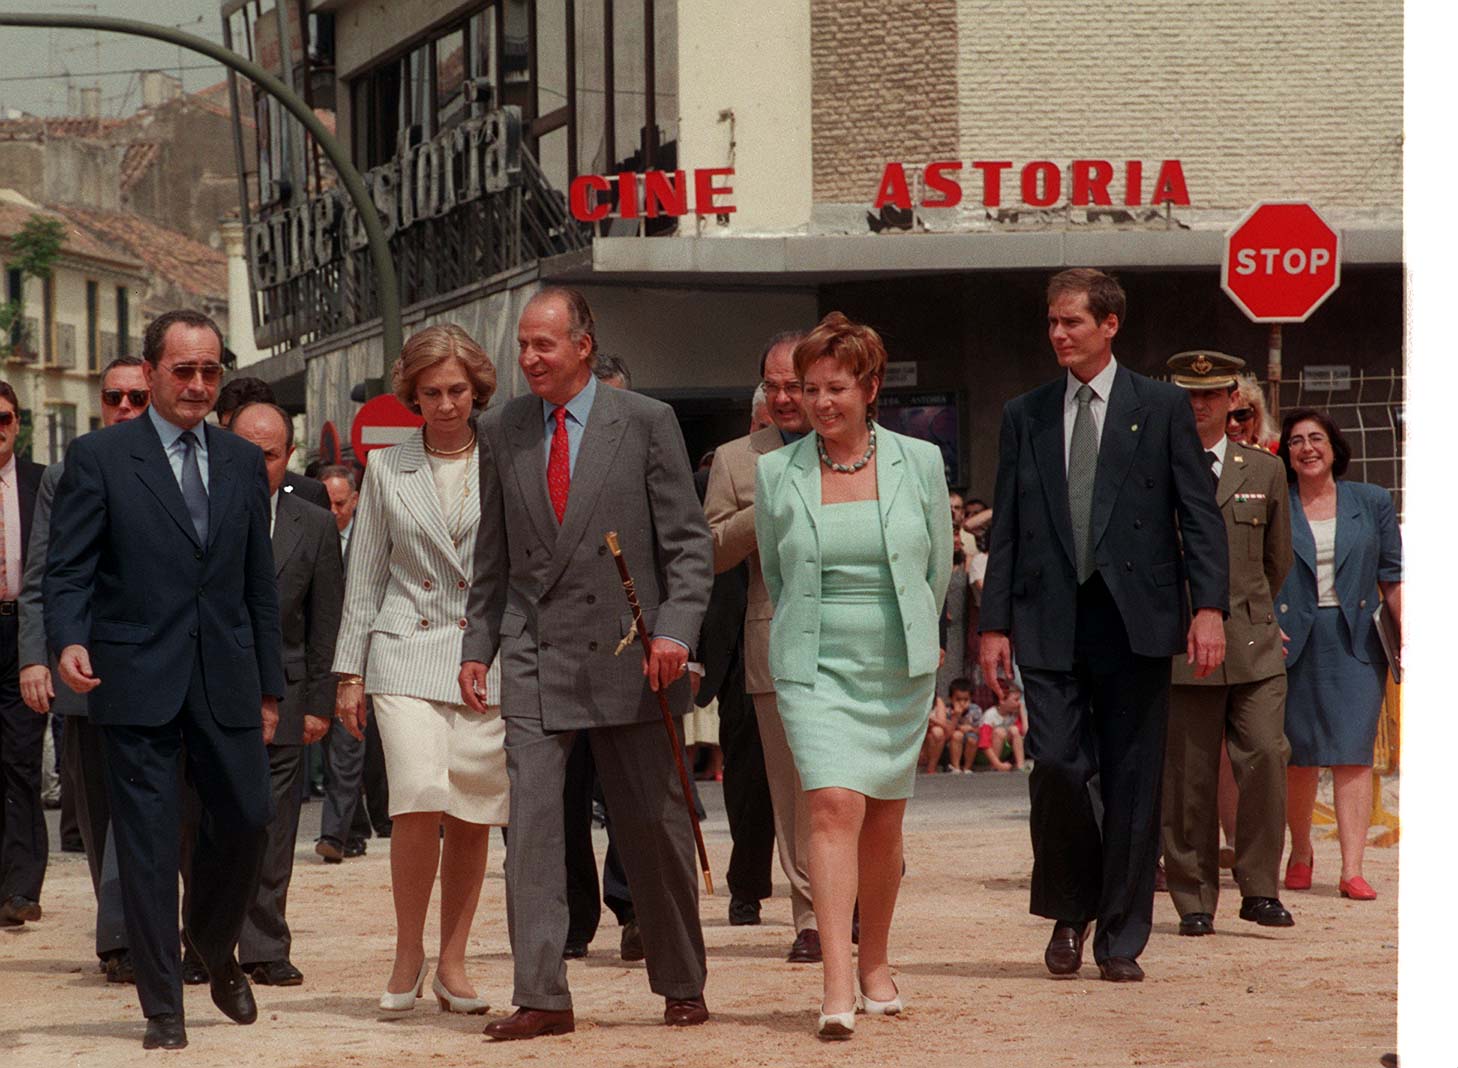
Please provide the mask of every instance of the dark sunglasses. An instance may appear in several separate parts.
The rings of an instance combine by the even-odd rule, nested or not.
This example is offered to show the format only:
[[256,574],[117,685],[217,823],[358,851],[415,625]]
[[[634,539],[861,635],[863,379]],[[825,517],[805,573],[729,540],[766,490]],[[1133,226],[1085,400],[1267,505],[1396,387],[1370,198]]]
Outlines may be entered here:
[[116,407],[120,405],[124,397],[136,408],[144,407],[149,401],[150,391],[146,389],[131,389],[127,390],[115,389],[102,389],[101,396],[103,403],[111,407]]
[[8,411],[0,410],[0,427],[7,427],[16,421],[16,415]]
[[223,371],[223,366],[216,362],[194,363],[180,363],[164,369],[174,377],[180,384],[186,384],[199,375],[206,384],[214,384],[220,381]]
[[1234,409],[1229,412],[1229,418],[1240,422],[1244,422],[1251,418],[1253,414],[1253,408],[1246,408]]

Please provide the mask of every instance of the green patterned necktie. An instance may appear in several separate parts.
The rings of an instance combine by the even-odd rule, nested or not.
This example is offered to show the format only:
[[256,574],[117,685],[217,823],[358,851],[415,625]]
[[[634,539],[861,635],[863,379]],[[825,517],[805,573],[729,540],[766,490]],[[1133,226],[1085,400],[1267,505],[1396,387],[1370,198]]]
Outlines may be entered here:
[[1090,405],[1095,392],[1085,383],[1076,392],[1078,408],[1072,431],[1067,469],[1068,493],[1078,581],[1082,585],[1095,571],[1091,516],[1099,443],[1096,425]]

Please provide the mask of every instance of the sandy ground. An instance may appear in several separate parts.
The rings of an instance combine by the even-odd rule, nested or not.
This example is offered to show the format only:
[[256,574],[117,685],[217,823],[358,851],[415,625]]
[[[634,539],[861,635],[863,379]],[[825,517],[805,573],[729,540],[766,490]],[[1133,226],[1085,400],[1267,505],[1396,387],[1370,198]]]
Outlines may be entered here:
[[[445,1015],[424,1001],[406,1018],[379,1022],[374,1006],[388,969],[392,939],[387,842],[372,842],[367,857],[326,868],[311,852],[319,805],[306,805],[290,908],[295,955],[307,982],[293,989],[256,988],[261,1015],[254,1027],[233,1026],[212,1007],[204,987],[187,989],[189,1048],[177,1057],[193,1065],[341,1066],[495,1064],[814,1066],[944,1065],[1057,1066],[1373,1065],[1396,1044],[1397,850],[1371,849],[1366,874],[1381,896],[1373,903],[1346,902],[1337,894],[1338,852],[1334,839],[1318,840],[1313,891],[1285,895],[1298,923],[1294,930],[1267,930],[1237,920],[1238,890],[1227,881],[1214,938],[1180,938],[1168,897],[1158,897],[1143,985],[1100,983],[1090,958],[1075,980],[1053,980],[1040,963],[1050,925],[1027,914],[1028,846],[1024,776],[987,774],[922,778],[907,818],[907,873],[893,931],[893,955],[909,1009],[901,1019],[863,1019],[851,1043],[824,1045],[813,1036],[820,969],[782,962],[793,933],[784,896],[766,904],[762,927],[728,927],[726,889],[701,904],[711,972],[705,994],[714,1018],[706,1026],[679,1031],[661,1026],[662,1002],[650,994],[642,965],[624,965],[616,955],[618,930],[609,912],[587,959],[569,965],[579,1026],[574,1036],[498,1045],[481,1038],[482,1018]],[[106,984],[94,966],[91,887],[81,856],[55,853],[46,887],[42,922],[0,932],[0,1063],[9,1068],[74,1064],[121,1066],[167,1057],[141,1051],[142,1024],[133,988]],[[495,839],[469,961],[478,990],[507,1012],[512,968],[505,931],[500,841]],[[717,786],[706,784],[707,838],[716,876],[725,870],[730,845]],[[1396,785],[1388,785],[1388,808],[1396,809]]]

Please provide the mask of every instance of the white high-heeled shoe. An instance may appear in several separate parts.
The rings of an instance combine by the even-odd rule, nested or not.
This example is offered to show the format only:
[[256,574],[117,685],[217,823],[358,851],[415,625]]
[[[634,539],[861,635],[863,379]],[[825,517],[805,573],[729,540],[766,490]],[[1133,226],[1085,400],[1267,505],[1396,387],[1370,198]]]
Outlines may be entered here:
[[442,982],[437,971],[432,981],[432,990],[439,1004],[441,1011],[465,1014],[478,1015],[487,1013],[490,1007],[486,999],[461,997],[451,993]]
[[904,1011],[905,1006],[898,987],[895,997],[888,1001],[877,1001],[865,994],[863,988],[858,1001],[860,1010],[869,1015],[882,1015],[886,1016],[897,1015]]
[[822,1011],[818,1016],[817,1035],[820,1039],[832,1041],[849,1039],[854,1035],[856,1009],[844,1012],[827,1014]]
[[419,996],[423,994],[429,963],[428,959],[422,962],[417,981],[411,989],[402,993],[394,993],[387,990],[381,995],[378,1007],[381,1012],[394,1013],[413,1010]]

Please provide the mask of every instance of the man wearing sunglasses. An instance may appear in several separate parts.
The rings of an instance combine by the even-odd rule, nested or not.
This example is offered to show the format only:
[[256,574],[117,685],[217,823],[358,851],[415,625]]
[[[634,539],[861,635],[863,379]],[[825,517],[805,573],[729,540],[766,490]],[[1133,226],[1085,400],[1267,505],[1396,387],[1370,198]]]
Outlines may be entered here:
[[[37,494],[19,608],[20,689],[24,702],[39,718],[49,711],[66,717],[61,756],[63,788],[74,795],[79,828],[97,900],[96,951],[110,982],[131,982],[134,975],[127,942],[104,777],[100,735],[88,717],[86,699],[63,686],[56,689],[45,638],[42,586],[49,543],[51,509],[65,463],[57,461],[46,468]],[[102,422],[105,427],[130,420],[144,413],[150,400],[140,357],[118,357],[104,368],[101,377]]]
[[143,370],[152,399],[145,416],[80,437],[71,446],[53,507],[50,548],[43,588],[47,637],[67,686],[89,696],[89,714],[101,733],[128,935],[146,1027],[143,1048],[180,1048],[186,1044],[177,931],[180,797],[177,763],[182,754],[203,806],[182,935],[208,971],[213,1003],[229,1018],[246,1025],[258,1016],[251,988],[234,955],[245,913],[255,891],[272,811],[268,753],[286,686],[270,525],[270,497],[263,453],[255,444],[203,423],[214,404],[222,373],[222,336],[212,320],[194,311],[172,311],[150,323],[143,338]]
[[39,900],[47,862],[48,839],[41,799],[41,776],[46,720],[31,713],[22,702],[18,686],[18,619],[17,608],[33,511],[44,467],[14,455],[20,426],[18,398],[10,384],[0,381],[0,770],[3,774],[3,797],[0,802],[0,926],[16,926],[41,919]]

